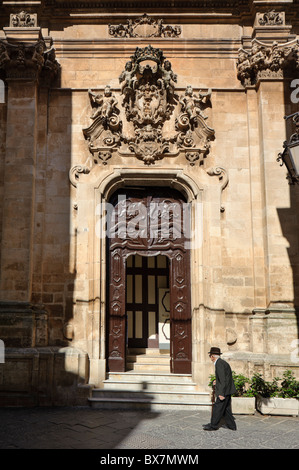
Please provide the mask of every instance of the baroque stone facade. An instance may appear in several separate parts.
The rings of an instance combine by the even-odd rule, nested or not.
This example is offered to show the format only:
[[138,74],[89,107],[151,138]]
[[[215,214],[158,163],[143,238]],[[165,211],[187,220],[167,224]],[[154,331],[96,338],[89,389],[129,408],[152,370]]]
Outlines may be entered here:
[[[84,5],[73,2],[31,2],[4,2],[0,13],[0,77],[4,92],[0,104],[0,260],[1,264],[0,339],[5,343],[5,362],[0,365],[0,404],[32,403],[36,404],[85,403],[92,386],[101,387],[108,371],[125,368],[130,313],[137,323],[137,313],[127,312],[129,281],[129,257],[167,258],[170,295],[170,351],[172,372],[188,370],[199,390],[206,391],[211,365],[207,354],[211,346],[219,346],[235,371],[249,375],[259,371],[272,378],[288,367],[298,376],[298,324],[299,278],[297,186],[289,186],[285,170],[276,160],[285,140],[293,134],[292,122],[283,118],[298,111],[299,37],[298,7],[291,1],[242,1],[185,2],[162,0],[151,3],[150,10],[141,2],[118,1]],[[133,277],[141,272],[130,267]]]

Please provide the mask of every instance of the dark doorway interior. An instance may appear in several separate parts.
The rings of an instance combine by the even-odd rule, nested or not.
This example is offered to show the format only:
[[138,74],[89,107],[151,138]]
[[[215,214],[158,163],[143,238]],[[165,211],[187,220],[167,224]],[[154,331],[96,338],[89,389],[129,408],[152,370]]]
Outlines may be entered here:
[[159,348],[158,326],[159,320],[159,289],[164,288],[169,288],[169,261],[167,257],[162,255],[145,257],[138,255],[128,256],[126,267],[126,308],[128,348]]

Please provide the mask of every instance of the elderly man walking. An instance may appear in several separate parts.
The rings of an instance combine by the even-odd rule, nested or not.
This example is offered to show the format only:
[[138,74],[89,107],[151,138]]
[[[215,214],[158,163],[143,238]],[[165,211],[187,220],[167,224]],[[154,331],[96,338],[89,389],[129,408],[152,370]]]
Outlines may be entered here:
[[232,430],[236,430],[236,426],[234,418],[232,414],[231,405],[231,396],[236,390],[233,380],[231,368],[227,362],[220,358],[221,352],[220,348],[212,347],[209,352],[210,358],[215,365],[215,373],[216,377],[215,386],[215,395],[216,399],[213,407],[211,421],[209,424],[203,426],[204,431],[213,431],[218,429],[222,417],[225,419],[226,427]]

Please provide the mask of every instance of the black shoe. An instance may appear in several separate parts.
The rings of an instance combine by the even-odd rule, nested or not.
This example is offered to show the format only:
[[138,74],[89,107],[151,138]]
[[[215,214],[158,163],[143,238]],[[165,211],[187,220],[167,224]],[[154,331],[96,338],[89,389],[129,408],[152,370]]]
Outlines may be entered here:
[[213,427],[209,424],[205,425],[204,424],[203,429],[206,431],[216,431],[217,429]]

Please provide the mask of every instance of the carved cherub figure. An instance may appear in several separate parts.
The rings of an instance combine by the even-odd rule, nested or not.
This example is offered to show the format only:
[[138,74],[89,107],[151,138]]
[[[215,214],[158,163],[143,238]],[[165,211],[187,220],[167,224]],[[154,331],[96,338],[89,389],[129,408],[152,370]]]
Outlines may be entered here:
[[256,44],[254,43],[252,47],[251,56],[251,61],[252,67],[256,70],[260,69],[259,68],[265,64],[265,61],[266,57],[264,53],[264,49],[260,49],[260,47]]
[[97,106],[96,110],[91,117],[92,120],[100,116],[106,120],[111,117],[112,113],[116,111],[115,108],[118,103],[116,97],[112,93],[111,89],[109,85],[107,85],[104,90],[104,94],[96,94],[90,90],[88,91],[91,98],[93,104]]
[[135,75],[136,69],[136,65],[133,69],[133,63],[130,61],[128,61],[125,66],[125,70],[120,74],[119,81],[120,83],[124,82],[121,87],[121,93],[124,93],[125,89],[129,88],[133,89],[136,79]]
[[277,71],[281,69],[284,59],[284,50],[281,48],[279,48],[278,42],[274,41],[271,48],[269,55],[270,57],[269,66],[273,71]]
[[197,97],[193,90],[192,86],[188,85],[185,91],[185,96],[181,97],[180,102],[182,109],[182,111],[188,114],[190,120],[192,120],[200,114],[205,120],[207,117],[203,115],[202,110],[203,102],[205,99],[205,102],[210,98],[211,94],[211,89],[209,89],[207,93],[203,94],[199,93]]
[[164,68],[162,70],[162,77],[165,89],[171,94],[175,93],[174,92],[175,86],[176,81],[177,83],[177,75],[172,71],[171,64],[169,60],[165,60],[164,64]]
[[249,54],[245,51],[241,49],[239,52],[239,56],[237,61],[238,77],[242,82],[242,83],[246,84],[250,82],[251,72],[251,64],[249,60]]
[[10,61],[10,58],[8,54],[6,46],[0,41],[0,66],[2,66],[6,63]]
[[36,45],[33,52],[32,61],[36,62],[39,67],[42,67],[44,63],[44,57],[45,45],[43,41],[39,41]]

